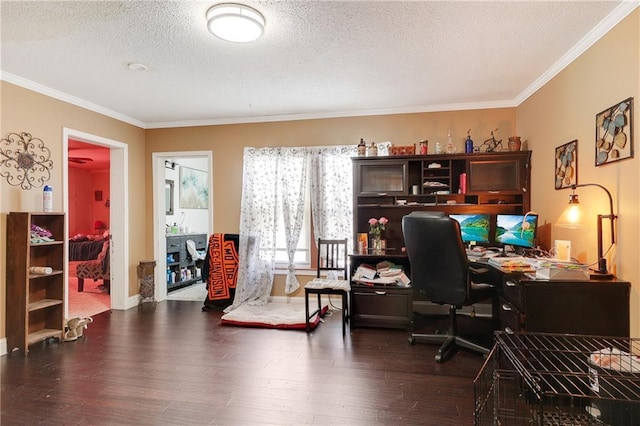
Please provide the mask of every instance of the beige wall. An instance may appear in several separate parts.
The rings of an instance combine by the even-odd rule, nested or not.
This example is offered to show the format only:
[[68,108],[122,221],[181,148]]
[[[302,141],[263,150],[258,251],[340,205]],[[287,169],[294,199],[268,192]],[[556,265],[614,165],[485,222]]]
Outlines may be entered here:
[[[429,139],[429,152],[433,152],[436,140],[446,145],[447,131],[451,129],[458,152],[464,152],[464,141],[469,128],[476,144],[481,144],[483,140],[488,139],[492,130],[498,128],[497,139],[502,139],[505,147],[508,137],[514,135],[515,123],[515,108],[394,115],[248,124],[151,130],[147,131],[147,159],[155,152],[183,151],[187,149],[197,151],[210,149],[213,153],[213,168],[214,232],[229,233],[238,232],[242,183],[242,159],[244,147],[289,146],[356,145],[362,137],[368,142],[390,141],[397,145],[411,145],[422,139]],[[284,296],[284,277],[276,275],[272,295]],[[147,181],[151,182],[152,171],[149,163],[147,169]],[[148,190],[147,206],[152,206],[151,189]],[[308,277],[299,277],[303,285]],[[304,293],[299,290],[292,296],[299,296]],[[149,223],[147,233],[153,232]]]
[[[640,336],[640,263],[638,259],[640,235],[639,221],[640,177],[639,141],[640,81],[640,11],[636,10],[574,62],[517,108],[517,130],[532,150],[532,206],[540,215],[542,220],[553,224],[568,201],[570,190],[554,190],[554,147],[578,139],[578,183],[598,183],[609,189],[614,199],[614,210],[619,216],[617,223],[617,243],[609,257],[611,269],[621,278],[632,283],[631,302],[631,336]],[[635,102],[633,122],[636,154],[635,158],[595,167],[595,114],[629,97],[633,97]],[[567,239],[572,241],[572,249],[581,261],[596,262],[596,214],[608,214],[608,200],[604,192],[597,187],[578,189],[581,204],[592,216],[592,226],[583,232],[551,227],[552,239]],[[607,233],[604,241],[606,249],[610,240]]]
[[[150,240],[151,236],[146,235],[144,225],[149,217],[145,212],[145,136],[144,130],[87,110],[2,81],[0,81],[1,108],[0,132],[3,138],[10,132],[28,132],[42,140],[50,151],[53,164],[51,179],[46,183],[54,187],[54,211],[61,211],[63,206],[62,181],[62,137],[63,127],[118,141],[128,145],[129,158],[129,208],[130,264],[128,268],[130,283],[137,283],[136,266],[138,261],[149,257],[152,252]],[[11,211],[25,211],[24,206],[29,206],[27,210],[41,209],[42,188],[25,191],[9,186],[3,178],[0,182],[0,272],[0,338],[5,337],[5,297],[6,293],[5,270],[6,237],[5,230],[7,213]],[[137,285],[131,285],[131,292],[137,293]],[[146,244],[133,244],[137,241],[146,241]]]

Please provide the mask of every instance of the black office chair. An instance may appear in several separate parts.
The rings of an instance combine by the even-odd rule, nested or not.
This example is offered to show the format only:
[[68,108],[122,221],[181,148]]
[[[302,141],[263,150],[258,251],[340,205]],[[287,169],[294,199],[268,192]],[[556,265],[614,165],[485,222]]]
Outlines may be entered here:
[[424,294],[428,300],[438,304],[449,305],[449,327],[446,334],[413,334],[409,340],[413,344],[416,340],[442,344],[435,358],[436,362],[444,362],[456,347],[460,347],[488,355],[489,349],[458,336],[456,319],[457,309],[491,298],[495,305],[496,294],[494,286],[487,284],[481,284],[471,281],[474,273],[470,266],[461,236],[459,222],[447,216],[411,214],[402,218],[402,229],[411,267],[411,282],[414,290]]

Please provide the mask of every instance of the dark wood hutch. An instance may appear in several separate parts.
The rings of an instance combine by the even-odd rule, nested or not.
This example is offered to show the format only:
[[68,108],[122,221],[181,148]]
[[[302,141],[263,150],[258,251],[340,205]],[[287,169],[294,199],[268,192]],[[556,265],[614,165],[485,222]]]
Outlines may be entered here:
[[442,211],[449,214],[486,213],[493,214],[503,213],[524,214],[530,210],[530,191],[531,151],[508,151],[491,153],[417,155],[368,157],[353,157],[354,197],[354,252],[357,252],[357,234],[369,232],[368,219],[384,217],[390,219],[383,234],[388,248],[400,251],[404,244],[401,227],[402,217],[413,211]]

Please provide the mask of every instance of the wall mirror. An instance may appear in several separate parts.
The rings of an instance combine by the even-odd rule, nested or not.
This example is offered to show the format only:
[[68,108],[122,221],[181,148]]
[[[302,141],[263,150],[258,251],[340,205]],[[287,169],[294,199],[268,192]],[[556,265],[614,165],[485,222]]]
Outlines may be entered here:
[[165,180],[165,206],[166,204],[165,213],[167,215],[174,215],[174,180]]

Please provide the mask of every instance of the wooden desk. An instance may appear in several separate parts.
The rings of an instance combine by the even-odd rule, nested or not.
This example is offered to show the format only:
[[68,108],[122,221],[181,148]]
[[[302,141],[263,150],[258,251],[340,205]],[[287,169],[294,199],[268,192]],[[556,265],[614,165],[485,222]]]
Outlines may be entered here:
[[[523,273],[506,273],[486,263],[477,263],[491,269],[492,284],[497,286],[499,297],[499,305],[493,309],[497,329],[517,332],[521,331],[534,332],[565,333],[604,336],[630,337],[630,283],[619,279],[571,281],[563,280],[536,280],[528,277]],[[412,324],[414,281],[409,288],[390,286],[367,286],[352,282],[350,304],[351,314],[350,327],[364,326],[369,327],[410,328]],[[374,264],[386,260],[403,266],[406,274],[410,277],[410,263],[405,253],[377,255],[351,255],[351,277],[361,263]]]
[[498,315],[501,329],[507,331],[519,331],[581,334],[603,336],[630,337],[630,313],[629,300],[631,287],[629,282],[617,279],[609,280],[591,280],[577,281],[555,280],[535,280],[522,273],[500,273]]

